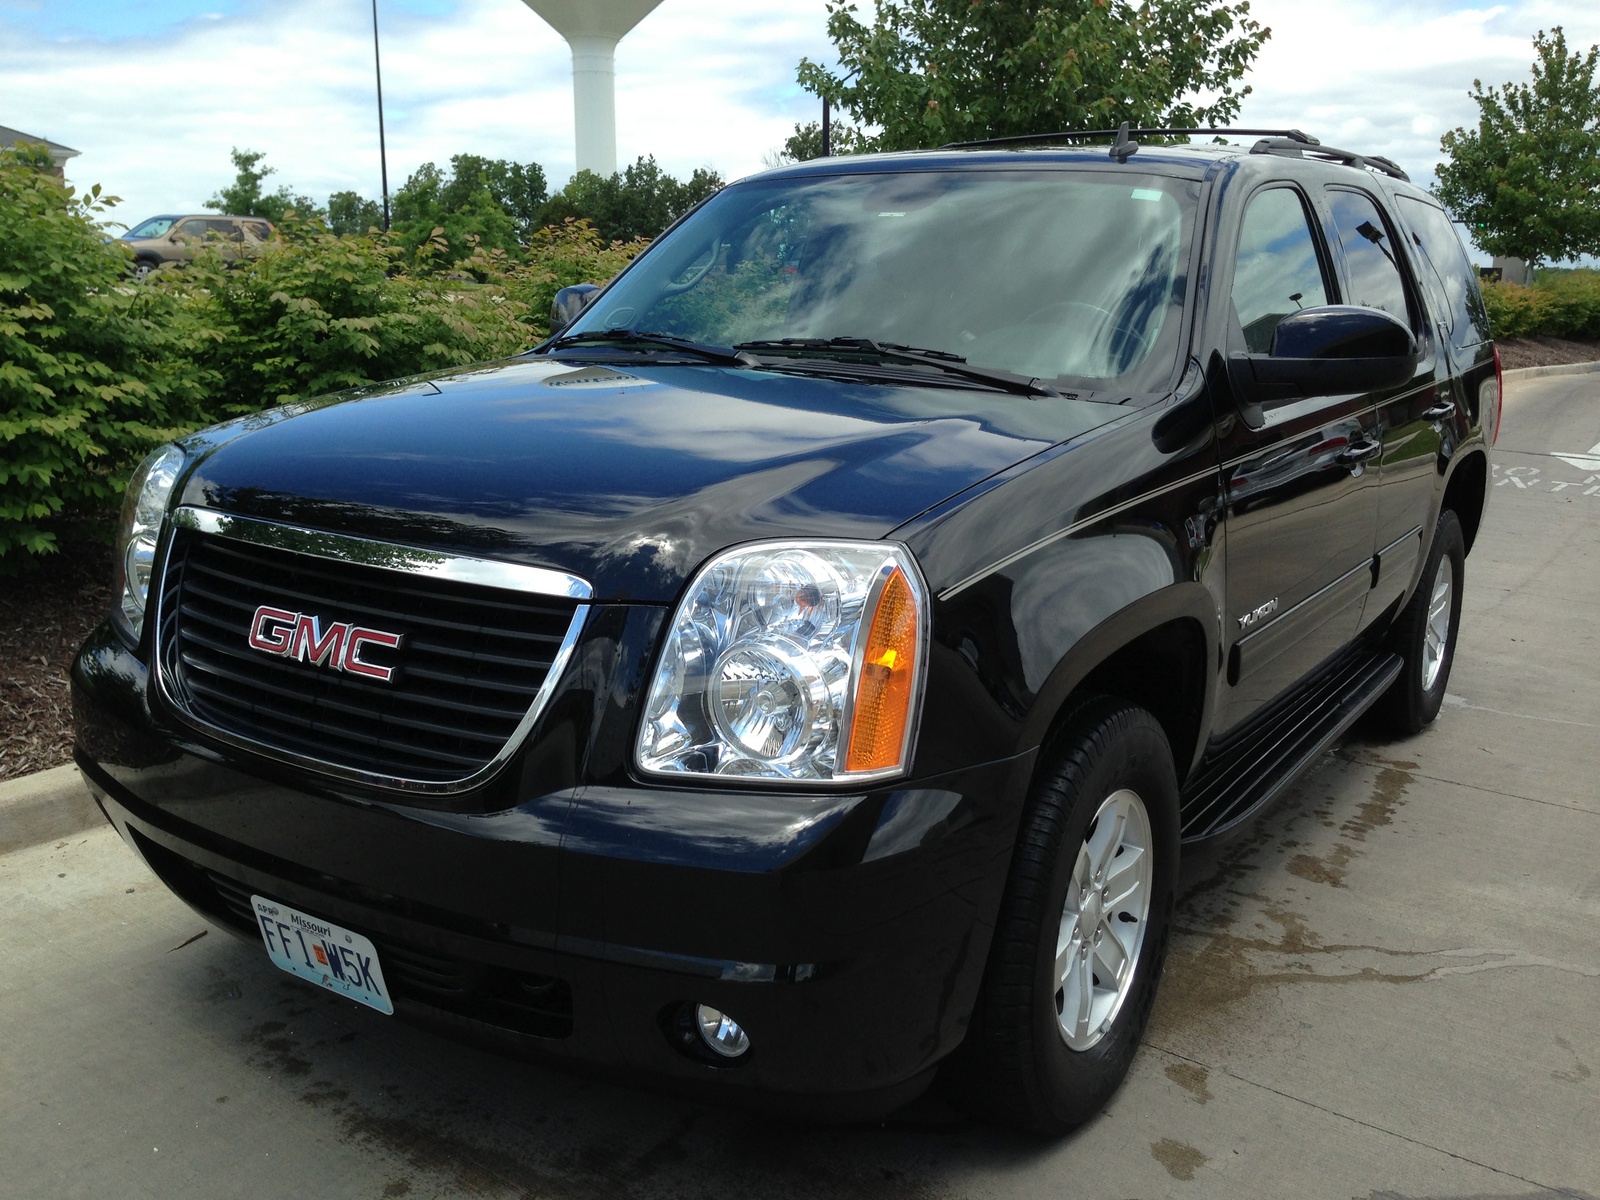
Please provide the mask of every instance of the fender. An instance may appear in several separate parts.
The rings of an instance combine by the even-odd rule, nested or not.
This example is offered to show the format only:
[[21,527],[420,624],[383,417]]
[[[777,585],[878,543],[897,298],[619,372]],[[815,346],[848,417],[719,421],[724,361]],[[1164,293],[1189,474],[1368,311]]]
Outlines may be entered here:
[[1221,631],[1214,598],[1209,589],[1199,582],[1183,581],[1143,595],[1110,615],[1065,650],[1039,690],[1022,728],[1018,751],[1041,745],[1071,695],[1102,665],[1110,661],[1117,652],[1142,637],[1164,627],[1189,623],[1205,653],[1197,680],[1198,694],[1190,698],[1199,709],[1193,747],[1186,760],[1175,763],[1181,781],[1198,761],[1212,723],[1215,689],[1207,684],[1214,678],[1220,653]]

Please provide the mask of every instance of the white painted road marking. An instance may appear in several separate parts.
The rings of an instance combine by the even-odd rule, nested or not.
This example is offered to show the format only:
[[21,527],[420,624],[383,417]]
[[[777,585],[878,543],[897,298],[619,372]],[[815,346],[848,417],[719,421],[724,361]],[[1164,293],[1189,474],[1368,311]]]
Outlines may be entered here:
[[1596,443],[1585,455],[1572,455],[1555,453],[1552,455],[1569,465],[1585,471],[1600,471],[1600,443]]

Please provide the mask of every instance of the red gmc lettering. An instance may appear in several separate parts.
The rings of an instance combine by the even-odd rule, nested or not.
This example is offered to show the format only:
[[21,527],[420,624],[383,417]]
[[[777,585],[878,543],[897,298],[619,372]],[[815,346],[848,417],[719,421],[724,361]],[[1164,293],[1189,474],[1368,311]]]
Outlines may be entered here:
[[359,657],[360,648],[367,643],[389,647],[398,647],[401,640],[400,635],[361,628],[352,628],[346,641],[342,669],[348,672],[381,680],[387,682],[393,676],[393,668],[367,663]]
[[343,623],[333,623],[325,634],[321,631],[320,620],[315,615],[298,615],[287,656],[318,665],[330,665],[339,669],[342,665],[342,651],[348,626]]
[[255,612],[248,637],[249,646],[256,650],[385,682],[392,680],[395,668],[368,662],[360,656],[363,648],[370,645],[393,648],[401,646],[402,635],[338,622],[332,623],[324,630],[319,617],[261,605]]
[[290,640],[290,629],[300,615],[262,605],[255,611],[248,642],[252,648],[274,654],[287,654]]

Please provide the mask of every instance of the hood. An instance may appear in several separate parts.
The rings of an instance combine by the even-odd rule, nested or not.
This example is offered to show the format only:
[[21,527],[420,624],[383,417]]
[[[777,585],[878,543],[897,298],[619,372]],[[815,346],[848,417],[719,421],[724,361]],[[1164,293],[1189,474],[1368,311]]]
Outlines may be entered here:
[[669,365],[614,368],[533,357],[286,406],[200,434],[189,444],[199,463],[183,487],[182,502],[307,527],[557,569],[589,580],[597,600],[670,602],[700,562],[730,544],[775,537],[879,538],[933,505],[1052,445],[1126,414],[1116,405],[948,388],[840,382],[751,369]]

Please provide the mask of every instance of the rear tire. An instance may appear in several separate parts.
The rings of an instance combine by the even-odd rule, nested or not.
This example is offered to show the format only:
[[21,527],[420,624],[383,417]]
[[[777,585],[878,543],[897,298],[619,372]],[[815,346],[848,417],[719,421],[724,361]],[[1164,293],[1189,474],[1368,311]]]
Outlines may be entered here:
[[1179,842],[1178,791],[1170,748],[1160,724],[1145,710],[1102,696],[1076,709],[1046,752],[1022,824],[978,1003],[954,1072],[961,1100],[975,1116],[1051,1136],[1063,1134],[1100,1112],[1125,1078],[1147,1024],[1164,960],[1176,886]]
[[1396,621],[1391,634],[1391,647],[1404,658],[1403,670],[1379,701],[1375,711],[1382,724],[1396,736],[1413,736],[1434,720],[1440,710],[1449,678],[1459,626],[1466,547],[1460,523],[1454,511],[1445,508],[1439,515],[1429,555],[1415,591]]

